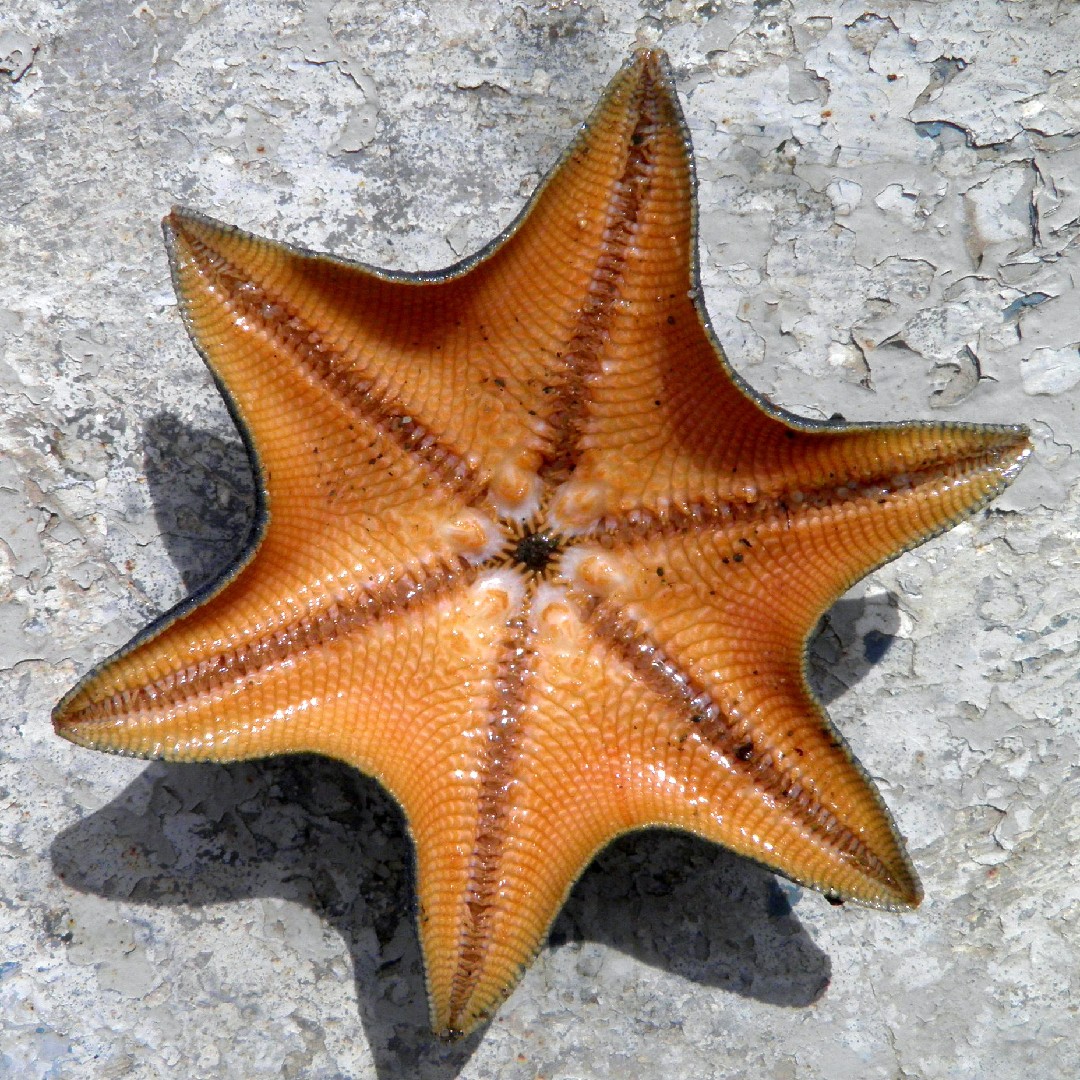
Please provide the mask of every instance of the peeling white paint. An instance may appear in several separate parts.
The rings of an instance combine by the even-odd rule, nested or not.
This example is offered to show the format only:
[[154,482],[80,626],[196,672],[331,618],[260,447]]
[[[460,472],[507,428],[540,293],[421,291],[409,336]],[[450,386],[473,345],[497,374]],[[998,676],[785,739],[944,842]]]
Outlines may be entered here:
[[[0,17],[0,673],[6,739],[0,744],[0,934],[0,1074],[159,1077],[459,1075],[466,1078],[560,1075],[860,1077],[1028,1076],[1035,1047],[1045,1075],[1080,1075],[1072,1002],[1080,995],[1080,832],[1076,690],[1080,634],[1080,362],[1079,7],[969,1],[816,4],[808,0],[433,4],[348,0],[251,5],[201,2],[114,8],[13,0]],[[436,267],[479,247],[512,218],[630,47],[653,40],[670,50],[697,150],[704,294],[719,338],[753,386],[806,415],[1030,423],[1037,456],[992,511],[889,565],[832,613],[810,656],[834,717],[894,808],[927,888],[925,907],[908,917],[839,909],[709,850],[655,835],[621,847],[579,885],[548,949],[471,1054],[431,1044],[406,882],[409,849],[390,804],[337,767],[281,763],[214,770],[147,765],[80,752],[52,737],[47,710],[72,679],[201,579],[244,537],[249,479],[231,422],[176,318],[157,221],[177,201],[279,237],[394,267]]]

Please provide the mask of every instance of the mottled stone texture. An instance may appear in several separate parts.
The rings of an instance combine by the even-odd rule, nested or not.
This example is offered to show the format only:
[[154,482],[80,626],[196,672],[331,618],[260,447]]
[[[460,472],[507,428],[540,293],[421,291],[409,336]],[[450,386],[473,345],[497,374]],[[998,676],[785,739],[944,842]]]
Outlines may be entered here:
[[[1080,226],[1080,8],[1051,2],[699,3],[208,3],[122,5],[15,0],[0,13],[0,784],[0,1074],[22,1077],[534,1077],[1002,1078],[1080,1074],[1074,1005],[1080,992],[1080,778],[1075,683],[1080,565],[1078,245]],[[670,52],[699,154],[703,286],[718,334],[749,381],[798,413],[856,419],[947,418],[1028,422],[1038,449],[1020,480],[991,511],[882,570],[832,611],[811,651],[812,677],[898,817],[927,890],[923,909],[907,916],[835,907],[705,845],[660,832],[626,839],[604,853],[575,890],[548,948],[485,1034],[451,1050],[431,1042],[410,905],[409,850],[399,814],[373,784],[334,764],[307,758],[231,767],[152,765],[82,752],[52,736],[47,710],[77,675],[220,566],[247,533],[252,490],[239,440],[176,315],[157,223],[174,201],[285,239],[404,269],[441,266],[473,250],[508,222],[633,44],[659,44]]]

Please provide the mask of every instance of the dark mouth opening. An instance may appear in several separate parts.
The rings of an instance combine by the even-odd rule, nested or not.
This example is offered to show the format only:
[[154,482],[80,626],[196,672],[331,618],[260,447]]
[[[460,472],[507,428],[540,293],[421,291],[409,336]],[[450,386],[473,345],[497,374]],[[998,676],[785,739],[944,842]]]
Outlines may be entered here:
[[531,573],[543,574],[560,549],[560,538],[548,532],[527,532],[517,542],[510,553],[513,561]]

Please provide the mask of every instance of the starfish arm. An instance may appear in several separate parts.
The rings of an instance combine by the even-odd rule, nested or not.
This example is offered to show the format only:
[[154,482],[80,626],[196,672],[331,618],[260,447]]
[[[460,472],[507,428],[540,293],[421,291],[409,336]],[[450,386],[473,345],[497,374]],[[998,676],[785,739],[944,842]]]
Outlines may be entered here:
[[402,802],[413,782],[421,788],[438,782],[431,770],[443,768],[453,787],[456,754],[476,736],[493,677],[493,642],[499,640],[506,617],[507,593],[488,582],[444,576],[420,590],[402,589],[368,606],[319,619],[304,620],[288,635],[252,627],[234,650],[188,644],[182,664],[178,655],[159,656],[155,638],[89,677],[55,715],[59,733],[80,744],[131,755],[182,760],[234,760],[295,752],[318,752],[348,762],[380,780]]
[[[569,349],[576,375],[556,413],[563,430],[561,445],[554,454],[556,479],[569,478],[553,496],[551,516],[567,535],[587,529],[603,516],[658,504],[674,492],[710,490],[717,499],[743,498],[759,458],[768,458],[789,431],[778,412],[762,402],[729,365],[711,329],[701,296],[696,249],[696,186],[689,137],[666,61],[642,53],[628,72],[638,84],[629,118],[635,121],[621,173],[605,180],[617,197],[611,201],[603,277],[594,287],[588,327]],[[628,103],[613,95],[600,111],[626,110]]]
[[[672,560],[664,574],[664,596],[652,596],[644,579],[599,601],[594,593],[578,602],[583,621],[623,672],[625,699],[647,701],[644,718],[628,725],[624,718],[607,728],[619,769],[616,779],[636,826],[662,825],[681,828],[725,846],[823,892],[881,907],[907,907],[917,905],[922,894],[900,837],[878,793],[808,691],[803,674],[801,646],[779,633],[760,630],[757,611],[690,609],[687,600],[696,590],[681,586],[679,560]],[[724,598],[735,608],[738,590],[725,590]]]
[[[437,274],[394,274],[255,236],[188,211],[176,209],[165,224],[177,291],[189,330],[260,456],[281,448],[276,435],[292,421],[289,399],[275,415],[261,403],[268,373],[278,373],[287,395],[310,393],[326,421],[343,430],[345,417],[362,439],[372,439],[369,469],[354,461],[351,469],[397,480],[395,488],[412,488],[398,461],[402,452],[424,487],[443,485],[469,504],[479,501],[515,452],[537,441],[536,420],[508,387],[508,373],[490,323],[500,299],[491,300],[490,270],[467,263]],[[526,355],[535,344],[528,338],[534,319],[527,311],[516,337],[526,339],[514,355]],[[273,461],[264,461],[265,472],[274,479]],[[366,476],[360,475],[353,487],[359,491]]]
[[477,801],[450,804],[440,795],[443,810],[425,827],[412,824],[416,848],[418,913],[434,1030],[447,1038],[466,1034],[491,1015],[512,990],[540,947],[571,886],[599,848],[632,823],[632,817],[607,788],[601,787],[580,755],[588,748],[586,736],[571,723],[555,733],[552,725],[567,718],[557,707],[542,715],[535,712],[516,734],[515,758],[505,777],[504,794],[496,810],[477,813]]
[[[642,50],[619,72],[580,134],[522,216],[513,234],[480,271],[494,278],[488,308],[501,354],[515,359],[527,376],[532,410],[541,418],[542,452],[536,466],[548,492],[567,479],[579,464],[594,384],[609,378],[604,364],[611,350],[612,329],[626,304],[643,303],[666,315],[671,302],[670,289],[687,301],[692,241],[686,197],[692,183],[688,139],[665,58]],[[534,338],[523,337],[516,320],[522,304],[529,313]],[[539,360],[549,369],[538,385],[535,377]],[[546,332],[543,340],[534,337],[538,326]]]
[[[645,818],[689,828],[825,891],[884,906],[917,904],[920,891],[888,812],[809,692],[803,672],[806,640],[822,613],[847,587],[889,558],[951,525],[996,494],[1011,478],[1027,453],[1027,437],[1017,429],[930,425],[898,425],[812,435],[800,466],[791,470],[806,489],[746,504],[697,505],[692,511],[634,515],[577,548],[566,566],[589,622],[659,692],[680,703],[682,740],[654,738],[665,755],[639,777],[664,776],[695,797],[672,817],[666,788],[654,790]],[[878,475],[876,484],[841,477]],[[707,788],[707,809],[695,799]]]
[[[608,647],[581,621],[560,589],[542,585],[523,605],[516,670],[505,670],[497,681],[503,700],[497,732],[489,728],[489,748],[475,762],[481,780],[481,800],[450,806],[425,829],[415,827],[420,924],[435,1030],[450,1037],[466,1033],[495,1011],[533,958],[571,887],[596,852],[617,835],[645,821],[633,792],[634,754],[656,729],[673,729],[679,720],[676,709],[641,685],[611,657]],[[458,830],[457,843],[448,843],[451,826]]]
[[468,461],[429,432],[385,386],[358,380],[358,350],[320,307],[321,269],[344,275],[360,289],[399,288],[359,268],[334,264],[176,210],[165,223],[176,287],[188,329],[231,407],[258,475],[260,503],[256,534],[244,555],[222,578],[166,614],[70,692],[55,712],[58,729],[66,733],[87,706],[197,669],[230,668],[250,653],[325,633],[333,624],[368,620],[373,611],[398,607],[402,595],[428,592],[493,551],[491,527],[468,505],[480,482]]
[[[596,294],[592,331],[571,351],[580,378],[557,414],[564,431],[559,460],[568,479],[553,494],[550,516],[566,535],[581,535],[605,519],[643,510],[740,503],[831,484],[887,485],[893,476],[934,470],[951,455],[975,458],[992,445],[1027,446],[1022,429],[979,429],[969,425],[905,425],[903,436],[883,437],[883,425],[841,425],[803,420],[774,407],[754,392],[732,369],[712,331],[701,297],[696,260],[696,198],[689,139],[666,64],[645,53],[614,84],[621,88],[634,76],[636,93],[628,98],[611,91],[586,132],[590,135],[613,117],[636,121],[621,177],[606,180],[619,197],[612,202],[603,291]],[[1002,487],[1017,471],[1007,462],[998,472]]]

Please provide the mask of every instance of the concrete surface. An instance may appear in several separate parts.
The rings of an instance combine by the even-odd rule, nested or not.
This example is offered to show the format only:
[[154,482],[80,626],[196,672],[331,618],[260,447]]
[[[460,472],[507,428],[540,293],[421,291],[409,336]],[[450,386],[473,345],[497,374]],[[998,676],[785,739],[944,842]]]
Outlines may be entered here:
[[[1080,1076],[1077,1027],[1080,891],[1080,782],[1077,711],[1080,268],[1080,10],[1073,3],[886,0],[853,3],[628,0],[439,2],[9,0],[0,16],[0,1071],[10,1077],[600,1078],[1048,1078]],[[251,491],[239,440],[176,315],[157,222],[174,201],[277,237],[399,268],[439,267],[478,247],[509,221],[630,48],[656,42],[670,51],[697,148],[706,300],[734,362],[758,388],[805,415],[884,419],[933,416],[1030,423],[1038,452],[1015,488],[989,512],[878,573],[833,610],[814,646],[814,671],[834,717],[880,784],[908,839],[928,896],[920,912],[899,916],[830,905],[718,850],[665,833],[629,838],[602,855],[574,892],[544,953],[486,1032],[456,1048],[431,1041],[410,904],[409,851],[398,812],[370,781],[314,758],[226,767],[147,764],[80,751],[52,736],[47,711],[74,678],[221,565],[245,534]]]

